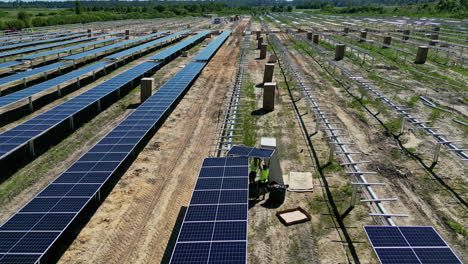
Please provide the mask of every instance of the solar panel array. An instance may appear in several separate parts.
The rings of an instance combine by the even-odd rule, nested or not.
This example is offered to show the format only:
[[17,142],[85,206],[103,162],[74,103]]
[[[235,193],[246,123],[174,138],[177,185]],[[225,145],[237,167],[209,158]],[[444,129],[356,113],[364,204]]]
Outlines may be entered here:
[[[32,200],[0,227],[0,263],[37,263],[101,187],[129,155],[148,132],[158,124],[175,103],[184,93],[205,66],[207,62],[192,62],[187,65],[142,104],[130,115],[62,174],[44,189]],[[227,189],[220,188],[219,192],[223,192],[221,201],[227,202],[232,207],[227,207],[219,203],[219,221],[215,221],[218,230],[236,231],[244,229],[236,223],[241,221],[231,221],[233,209],[239,219],[248,208],[244,203],[244,196]],[[87,99],[98,94],[102,97],[105,91],[93,88],[88,95],[77,97],[42,114],[50,118],[42,119],[47,122],[56,122],[60,117],[63,121],[77,108],[83,108],[88,103]],[[242,237],[243,241],[216,242],[212,244],[212,251],[211,258],[219,260],[246,259],[246,238]],[[224,165],[227,169],[222,180],[235,183],[247,177],[248,170],[246,158],[226,158]],[[145,62],[113,78],[105,83],[109,91],[120,85],[119,81],[128,82],[139,77],[150,69],[158,66],[159,62]],[[220,167],[218,163],[208,160],[206,166],[215,168]],[[221,210],[225,210],[226,220],[222,221],[223,215]],[[241,188],[245,187],[242,183],[238,183]],[[58,118],[52,118],[56,112]],[[31,128],[23,132],[32,132]],[[245,233],[246,237],[246,221],[245,222]]]
[[123,37],[113,37],[115,38],[104,39],[96,41],[90,42],[85,43],[73,46],[66,47],[61,49],[57,49],[40,53],[34,54],[27,56],[19,58],[18,60],[29,60],[38,58],[55,54],[58,54],[64,52],[68,52],[72,50],[88,47],[103,43],[120,39]]
[[274,154],[274,150],[270,149],[259,148],[255,148],[242,146],[234,146],[228,151],[227,155],[230,156],[235,156],[252,157],[265,158],[269,158]]
[[75,60],[84,58],[88,56],[90,56],[103,52],[118,48],[123,48],[124,46],[139,42],[147,39],[165,34],[169,32],[170,31],[164,31],[156,33],[155,33],[136,38],[121,42],[115,43],[114,44],[99,48],[80,53],[69,56],[62,58],[64,60]]
[[[104,82],[76,97],[41,114],[24,123],[17,126],[0,134],[0,160],[7,156],[12,152],[30,142],[42,134],[80,112],[85,108],[91,105],[146,73],[160,65],[160,62],[144,62]],[[34,94],[38,91],[44,91],[51,88],[50,84],[49,86],[34,86],[5,96],[0,98],[0,107],[4,106],[28,97]],[[50,81],[57,79],[81,70],[78,70],[51,80]],[[13,97],[20,92],[25,92],[21,96]],[[185,42],[187,46],[191,45],[195,42]],[[99,62],[98,63],[109,64],[112,62]],[[38,90],[29,90],[36,87]],[[51,83],[55,86],[59,83]],[[168,57],[173,54],[167,54]]]
[[170,263],[174,264],[185,263],[246,263],[247,247],[248,207],[248,157],[228,157],[226,158],[208,158],[204,160],[192,196],[191,201],[184,218],[171,259]]
[[416,263],[421,264],[430,263],[434,264],[438,263],[451,264],[463,264],[433,227],[427,226],[363,226],[379,259],[382,264]]
[[36,68],[32,69],[33,70],[26,71],[0,78],[0,86],[3,85],[13,82],[17,81],[36,75],[47,72],[51,70],[52,70],[66,66],[72,64],[65,62],[59,62],[55,63]]
[[68,36],[56,38],[40,40],[31,42],[27,42],[15,44],[10,45],[0,46],[0,50],[14,49],[25,46],[35,45],[43,43],[54,42],[73,38],[77,38],[86,36],[89,34],[85,33],[87,34],[76,34]]
[[141,51],[153,46],[154,46],[174,38],[177,38],[186,33],[190,32],[190,30],[184,30],[186,31],[182,31],[160,38],[138,46],[128,49],[122,51],[105,57],[105,59],[119,59]]
[[[5,37],[0,38],[0,41],[7,41],[5,42],[0,42],[0,45],[5,45],[9,44],[7,42],[9,41],[16,40],[18,41],[27,40],[31,38],[39,38],[50,37],[56,35],[58,36],[64,34],[70,33],[70,31],[57,31],[55,32],[38,33],[30,34],[22,34],[13,36]],[[73,32],[76,33],[83,33],[84,31],[80,32]],[[7,44],[2,44],[2,43],[6,43]],[[27,37],[29,38],[24,38]]]
[[6,61],[8,62],[0,63],[0,69],[7,68],[14,66],[16,66],[21,64],[24,62],[16,61]]
[[[35,263],[39,260],[95,194],[135,148],[143,138],[161,119],[187,89],[206,64],[205,62],[192,62],[188,64],[141,105],[131,114],[53,182],[48,186],[4,224],[0,228],[0,263],[8,263],[12,262]],[[123,74],[118,78],[129,81],[149,70],[140,67],[147,67],[152,68],[160,63],[154,62],[146,62],[131,69],[130,75]],[[231,195],[225,198],[234,199]],[[59,106],[63,111],[67,109]]]
[[14,43],[18,43],[18,41],[23,42],[29,42],[36,39],[41,39],[46,38],[51,39],[49,38],[55,35],[56,36],[68,36],[83,33],[88,32],[86,31],[81,31],[77,32],[69,32],[57,34],[50,35],[36,36],[28,38],[23,38],[19,40],[15,40],[11,39],[2,43],[2,46],[7,45]]
[[51,48],[59,46],[66,45],[74,43],[88,41],[97,38],[101,36],[96,36],[88,38],[83,38],[66,41],[54,43],[43,45],[35,46],[27,48],[9,51],[7,52],[0,53],[0,58],[30,52]]
[[[0,108],[4,107],[28,98],[34,95],[52,88],[64,83],[74,80],[79,77],[83,75],[91,73],[103,67],[105,67],[111,64],[111,62],[103,61],[79,69],[68,73],[38,84],[33,86],[7,95],[0,98]],[[2,150],[0,150],[0,157],[2,153]]]
[[192,44],[198,41],[206,36],[206,35],[211,32],[207,30],[208,31],[203,31],[199,33],[193,37],[171,47],[161,52],[150,58],[152,60],[164,60],[169,57],[173,54],[176,54],[181,51],[185,49],[187,46]]
[[220,34],[216,39],[209,43],[205,49],[194,57],[193,60],[198,61],[205,61],[210,60],[214,53],[213,51],[216,51],[224,42],[231,34],[232,31],[228,30]]

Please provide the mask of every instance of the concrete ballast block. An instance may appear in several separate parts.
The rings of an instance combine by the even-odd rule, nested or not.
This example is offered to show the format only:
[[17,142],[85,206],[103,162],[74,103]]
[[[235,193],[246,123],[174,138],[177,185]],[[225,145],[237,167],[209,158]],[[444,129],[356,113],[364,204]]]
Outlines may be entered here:
[[87,30],[88,37],[92,37],[92,30],[90,29]]
[[270,63],[276,63],[277,62],[277,58],[276,55],[272,54],[271,54],[268,61]]
[[130,37],[130,30],[125,30],[125,38],[127,41]]
[[308,40],[312,40],[313,33],[311,32],[307,32],[307,38]]
[[367,38],[367,31],[361,31],[360,34],[360,41],[358,42],[364,42]]
[[337,44],[335,47],[335,60],[337,60],[338,61],[343,59],[344,58],[346,45],[342,44]]
[[347,34],[349,33],[349,28],[347,27],[346,26],[343,30],[344,33]]
[[383,46],[384,44],[383,48],[387,47],[385,46],[390,46],[391,44],[392,37],[390,36],[384,36],[383,41]]
[[263,81],[264,85],[266,83],[268,83],[273,81],[273,77],[275,64],[273,63],[266,63],[265,66]]
[[141,103],[145,102],[152,94],[152,91],[155,85],[155,79],[153,78],[142,78],[141,81],[141,93],[140,95]]
[[410,31],[411,30],[407,29],[403,31],[403,35],[402,39],[404,40],[408,40],[409,39]]
[[261,32],[259,31],[257,31],[256,34],[256,40],[258,40],[261,36]]
[[419,46],[417,52],[416,58],[415,60],[415,64],[424,64],[426,61],[428,53],[429,47],[425,46]]
[[264,87],[263,106],[263,110],[268,111],[272,111],[274,110],[275,98],[276,82],[266,82],[268,83],[264,83]]
[[263,59],[265,59],[267,54],[267,50],[268,44],[264,43],[262,43],[260,49],[260,57],[258,58]]
[[319,44],[320,35],[316,34],[314,34],[313,37],[313,43],[318,44]]
[[261,47],[262,42],[263,44],[263,37],[260,37],[258,38],[257,49],[260,49]]

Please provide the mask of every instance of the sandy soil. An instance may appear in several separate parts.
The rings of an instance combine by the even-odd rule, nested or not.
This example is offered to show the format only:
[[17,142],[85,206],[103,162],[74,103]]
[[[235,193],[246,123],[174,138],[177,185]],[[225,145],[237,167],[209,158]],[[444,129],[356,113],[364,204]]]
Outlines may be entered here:
[[245,22],[238,27],[235,33],[217,53],[165,123],[151,140],[121,179],[61,259],[59,263],[159,263],[162,259],[179,213],[188,204],[201,162],[208,154],[211,147],[207,142],[213,142],[216,131],[216,120],[221,100],[231,84],[236,68],[232,62],[236,60],[239,50],[239,42],[242,38],[241,32],[245,26]]

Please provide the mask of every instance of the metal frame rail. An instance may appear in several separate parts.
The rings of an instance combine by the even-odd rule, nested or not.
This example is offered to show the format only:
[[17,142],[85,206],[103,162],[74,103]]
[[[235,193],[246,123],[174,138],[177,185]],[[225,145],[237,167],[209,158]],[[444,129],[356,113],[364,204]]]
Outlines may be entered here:
[[[453,142],[460,142],[457,140],[449,140],[444,138],[445,134],[438,133],[435,131],[439,128],[426,126],[429,122],[422,119],[422,118],[413,116],[412,114],[408,112],[408,109],[396,104],[391,101],[381,92],[376,88],[371,86],[371,82],[367,81],[363,77],[351,72],[343,67],[344,66],[331,59],[324,59],[324,61],[329,63],[334,68],[338,68],[341,72],[343,76],[354,82],[358,85],[373,93],[374,95],[395,110],[398,114],[402,116],[404,121],[403,122],[407,121],[414,125],[418,129],[420,129],[424,131],[428,134],[433,136],[437,141],[436,144],[436,154],[438,155],[440,149],[440,145],[443,145],[447,147],[449,151],[453,152],[463,160],[461,161],[468,161],[468,155],[463,152],[467,149],[462,149],[456,146]],[[293,36],[297,36],[294,33]],[[315,45],[311,46],[315,48]]]
[[330,159],[335,154],[344,161],[340,165],[348,168],[346,174],[352,176],[356,182],[353,183],[353,193],[351,203],[351,209],[355,205],[358,193],[357,189],[362,186],[371,199],[361,200],[363,202],[369,202],[370,206],[376,213],[370,216],[383,216],[383,218],[378,218],[384,223],[395,227],[392,217],[406,217],[406,215],[394,214],[389,214],[381,202],[386,201],[393,201],[396,199],[380,199],[374,191],[372,187],[376,183],[370,183],[366,180],[365,175],[370,174],[376,174],[376,172],[370,172],[361,169],[359,165],[368,162],[364,161],[356,161],[354,156],[362,153],[351,151],[348,147],[352,143],[346,143],[340,138],[345,136],[342,132],[343,128],[339,128],[335,126],[338,120],[333,117],[334,113],[319,101],[320,94],[317,90],[313,88],[303,76],[297,66],[290,60],[284,47],[279,40],[274,34],[270,34],[270,38],[275,46],[280,50],[278,60],[282,61],[282,64],[288,67],[288,71],[296,82],[299,87],[301,92],[301,96],[307,100],[307,106],[310,112],[314,114],[314,118],[317,125],[316,128],[317,130],[321,128],[324,133],[326,138],[330,140],[329,144],[330,148]]
[[236,143],[233,139],[241,136],[235,134],[237,125],[241,124],[240,119],[241,119],[239,111],[240,102],[242,97],[242,89],[245,82],[245,73],[247,69],[249,48],[250,44],[251,32],[250,30],[251,26],[251,21],[250,19],[245,30],[245,37],[242,43],[241,51],[238,62],[238,67],[232,91],[228,96],[221,128],[218,136],[216,140],[216,148],[215,152],[217,157],[220,157],[224,154]]

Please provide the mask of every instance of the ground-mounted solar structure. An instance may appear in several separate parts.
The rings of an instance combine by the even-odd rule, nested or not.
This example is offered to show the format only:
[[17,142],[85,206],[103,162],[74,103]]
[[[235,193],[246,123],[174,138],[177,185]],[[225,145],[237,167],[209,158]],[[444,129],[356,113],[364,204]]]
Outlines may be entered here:
[[[207,62],[190,62],[171,79],[159,88],[157,92],[148,99],[54,181],[50,184],[8,221],[0,227],[0,263],[20,262],[27,263],[36,263],[48,250],[105,183],[132,153],[147,134],[154,130],[155,126],[162,122],[176,102],[181,98],[205,66]],[[128,82],[157,66],[158,62],[146,62],[127,71],[119,77]],[[244,176],[248,171],[236,168],[232,171],[231,176]],[[242,158],[232,158],[233,162],[245,166],[246,160]],[[185,42],[188,47],[197,42],[189,39]],[[228,192],[225,199],[233,199],[232,195]],[[32,248],[28,245],[36,245]],[[223,255],[217,256],[222,259]]]
[[443,263],[460,264],[462,263],[452,250],[440,236],[433,227],[423,226],[363,226],[366,232],[374,250],[382,264],[401,263]]
[[170,263],[247,263],[247,255],[248,189],[249,162],[247,157],[229,157],[225,158],[206,158],[203,162],[191,200],[183,221],[171,259]]

